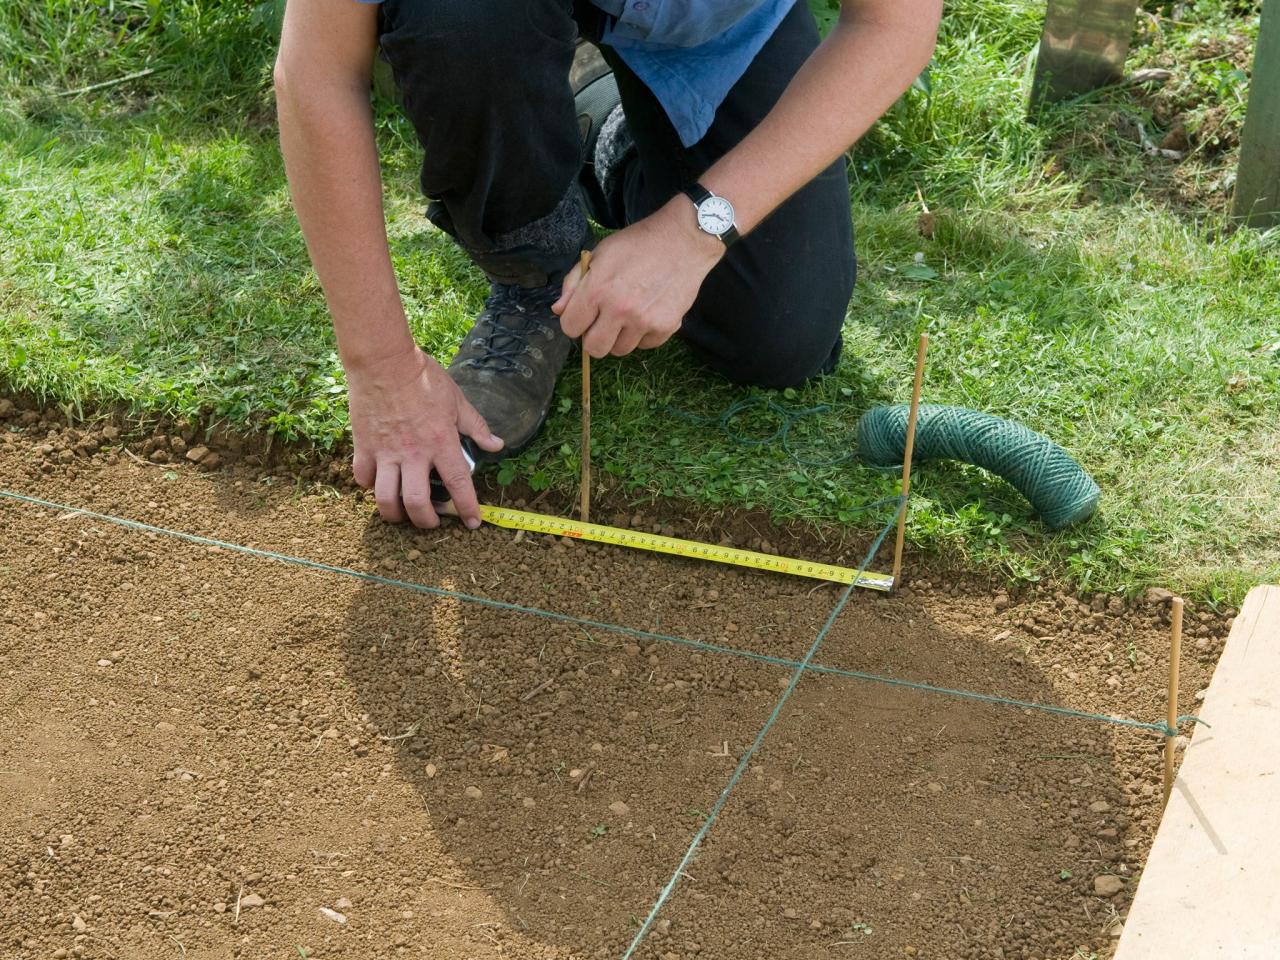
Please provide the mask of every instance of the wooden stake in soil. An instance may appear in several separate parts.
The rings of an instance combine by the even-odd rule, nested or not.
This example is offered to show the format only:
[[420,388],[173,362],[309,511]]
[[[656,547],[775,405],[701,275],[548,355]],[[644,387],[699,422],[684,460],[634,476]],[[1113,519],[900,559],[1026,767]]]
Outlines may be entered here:
[[[1167,725],[1171,730],[1175,729],[1178,715],[1178,700],[1179,668],[1184,600],[1176,597],[1172,601],[1172,621],[1167,716]],[[1172,789],[1174,774],[1175,735],[1167,733],[1164,748],[1164,801],[1167,805]]]
[[[590,356],[580,342],[582,369],[582,398],[581,403],[582,415],[581,466],[580,495],[580,519],[584,522],[590,522],[591,475],[590,453],[590,417],[591,413],[590,398],[591,393],[590,376]],[[579,283],[585,277],[589,269],[591,255],[589,250],[582,250],[579,261],[580,271]]]
[[[922,333],[919,340],[912,397],[906,433],[900,493],[905,499],[909,494],[913,451],[928,340],[928,333]],[[904,541],[905,526],[909,500],[902,504],[899,516],[895,543],[893,568],[891,573],[893,588],[898,587]]]

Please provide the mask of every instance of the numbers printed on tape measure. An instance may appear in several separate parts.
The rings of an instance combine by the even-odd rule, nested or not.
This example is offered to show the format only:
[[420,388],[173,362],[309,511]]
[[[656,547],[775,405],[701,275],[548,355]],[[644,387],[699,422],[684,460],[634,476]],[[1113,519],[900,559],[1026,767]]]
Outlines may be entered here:
[[888,592],[892,587],[892,576],[867,571],[860,576],[854,569],[721,546],[644,533],[501,507],[481,505],[481,516],[486,522],[502,527],[634,548],[847,584],[856,581],[858,586]]

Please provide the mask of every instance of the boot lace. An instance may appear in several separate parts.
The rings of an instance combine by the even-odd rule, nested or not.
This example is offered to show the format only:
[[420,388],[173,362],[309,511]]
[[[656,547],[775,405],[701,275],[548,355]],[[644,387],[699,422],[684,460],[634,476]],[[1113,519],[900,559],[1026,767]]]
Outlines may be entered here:
[[487,333],[472,336],[472,341],[480,350],[479,354],[464,361],[464,365],[480,368],[491,368],[501,372],[519,372],[526,376],[532,375],[532,370],[518,359],[529,353],[532,348],[529,341],[532,336],[545,336],[548,329],[544,316],[559,296],[559,288],[550,285],[537,288],[526,288],[516,285],[494,284],[484,306],[491,319],[486,323]]

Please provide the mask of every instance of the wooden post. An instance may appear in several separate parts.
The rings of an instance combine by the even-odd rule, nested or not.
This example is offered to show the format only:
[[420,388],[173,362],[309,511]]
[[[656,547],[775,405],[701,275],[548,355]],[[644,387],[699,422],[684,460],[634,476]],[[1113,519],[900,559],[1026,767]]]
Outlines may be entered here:
[[[590,356],[584,346],[580,344],[582,371],[582,398],[581,402],[582,414],[580,501],[580,518],[584,523],[590,521],[591,479],[590,421],[591,417],[591,401]],[[591,255],[589,250],[582,250],[580,257],[580,282],[584,279],[589,269]]]
[[[1167,726],[1171,729],[1176,730],[1178,711],[1179,666],[1184,602],[1182,598],[1173,598],[1172,603],[1172,618],[1167,717]],[[1166,735],[1164,750],[1164,803],[1167,805],[1172,789],[1174,774],[1175,735]]]
[[1266,0],[1262,7],[1260,28],[1254,56],[1254,64],[1232,210],[1232,216],[1250,226],[1264,228],[1280,225],[1280,1]]
[[[918,346],[912,397],[906,433],[900,494],[905,498],[909,496],[912,461],[915,435],[928,341],[928,333],[921,333]],[[898,520],[892,574],[892,586],[895,590],[898,585],[901,567],[908,502],[904,501],[901,505]]]
[[1125,61],[1136,22],[1138,0],[1049,0],[1037,59],[1031,99],[1031,110],[1033,115],[1044,102],[1059,100],[1117,82],[1123,77]]

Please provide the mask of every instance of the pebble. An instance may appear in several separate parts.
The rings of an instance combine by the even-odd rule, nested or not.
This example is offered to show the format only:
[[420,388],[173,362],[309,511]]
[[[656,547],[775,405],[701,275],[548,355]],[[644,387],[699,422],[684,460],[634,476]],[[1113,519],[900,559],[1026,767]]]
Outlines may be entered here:
[[318,912],[327,919],[339,924],[345,924],[347,921],[347,916],[336,910],[323,906],[318,908]]
[[1110,897],[1116,895],[1124,889],[1125,885],[1124,881],[1119,877],[1112,875],[1101,875],[1094,878],[1093,887],[1095,895],[1103,897]]
[[1111,805],[1106,800],[1099,800],[1090,804],[1088,808],[1091,812],[1098,813],[1103,813],[1107,812],[1111,809]]
[[422,552],[417,549],[410,549],[406,555],[406,559],[410,561],[416,561],[422,557]]
[[940,783],[934,782],[929,782],[926,786],[928,791],[932,793],[941,793],[944,788]]
[[434,763],[428,763],[425,768],[425,773],[428,779],[432,779],[438,774],[438,769]]
[[464,794],[468,799],[477,800],[481,799],[483,795],[481,789],[475,786],[469,786],[464,789]]
[[208,448],[202,445],[197,445],[187,450],[184,457],[192,463],[198,463],[207,456],[210,452]]
[[339,899],[335,902],[334,907],[339,910],[348,910],[352,908],[353,904],[351,900],[345,897]]
[[78,933],[84,933],[87,929],[87,924],[79,914],[73,916],[71,923],[71,926],[74,931]]
[[620,800],[610,804],[608,809],[616,816],[621,817],[627,816],[630,812],[629,806],[624,802]]
[[239,903],[242,910],[262,907],[266,904],[264,898],[257,894],[252,893],[241,897]]
[[109,667],[113,665],[113,661],[106,658],[102,658],[97,661],[97,666],[102,667]]
[[219,901],[212,904],[212,907],[215,913],[221,914],[225,912],[228,906],[223,902]]
[[71,845],[74,841],[74,836],[70,834],[65,834],[59,836],[60,845],[65,847]]

